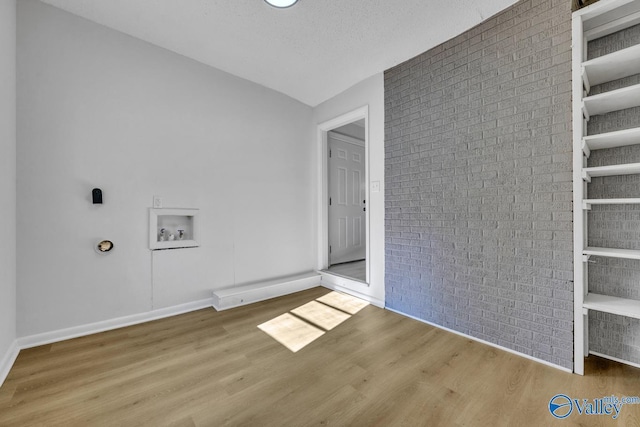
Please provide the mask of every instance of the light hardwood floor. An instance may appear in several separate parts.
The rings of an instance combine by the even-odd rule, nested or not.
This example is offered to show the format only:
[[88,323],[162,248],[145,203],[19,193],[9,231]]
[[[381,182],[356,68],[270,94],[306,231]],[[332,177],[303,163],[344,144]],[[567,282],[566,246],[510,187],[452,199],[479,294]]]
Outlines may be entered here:
[[572,415],[564,420],[554,420],[548,412],[549,399],[560,392],[575,398],[595,398],[611,395],[640,396],[640,370],[594,357],[588,358],[585,377],[570,374],[438,329],[370,305],[295,354],[258,329],[258,325],[329,292],[319,287],[308,291],[220,313],[207,309],[153,322],[22,351],[0,392],[0,426],[135,426],[297,426],[326,425],[349,426],[500,426],[593,425],[640,426],[640,405],[624,406],[618,421],[605,416]]

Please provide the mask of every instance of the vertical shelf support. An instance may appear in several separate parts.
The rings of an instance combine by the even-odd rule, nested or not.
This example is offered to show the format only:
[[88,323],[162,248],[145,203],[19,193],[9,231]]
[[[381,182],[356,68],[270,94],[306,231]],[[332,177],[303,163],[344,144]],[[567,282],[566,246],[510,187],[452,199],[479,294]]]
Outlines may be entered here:
[[586,316],[583,315],[583,304],[585,292],[584,278],[587,267],[587,263],[583,261],[583,251],[586,246],[584,241],[586,210],[575,208],[581,206],[585,196],[585,189],[586,185],[582,172],[584,164],[583,139],[583,124],[584,120],[583,113],[584,109],[582,100],[583,92],[582,64],[584,59],[583,54],[585,41],[581,16],[574,14],[572,21],[572,73],[573,85],[572,89],[573,109],[573,172],[574,222],[574,373],[584,375],[584,364],[585,348],[588,348],[587,336],[585,334]]

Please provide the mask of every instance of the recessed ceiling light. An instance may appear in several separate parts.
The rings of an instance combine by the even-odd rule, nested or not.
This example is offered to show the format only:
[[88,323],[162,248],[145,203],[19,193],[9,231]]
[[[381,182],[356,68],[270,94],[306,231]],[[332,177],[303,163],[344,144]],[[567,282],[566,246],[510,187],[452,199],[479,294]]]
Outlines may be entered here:
[[281,8],[286,8],[294,5],[299,0],[265,0],[267,3],[274,7]]

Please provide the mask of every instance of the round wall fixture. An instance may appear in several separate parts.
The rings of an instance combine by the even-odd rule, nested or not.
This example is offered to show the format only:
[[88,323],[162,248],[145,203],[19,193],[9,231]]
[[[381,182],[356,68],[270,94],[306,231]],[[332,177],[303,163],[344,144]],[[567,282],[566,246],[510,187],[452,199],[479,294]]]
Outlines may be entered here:
[[293,6],[299,0],[265,0],[265,2],[274,7],[279,8],[287,8]]
[[113,242],[109,240],[102,240],[96,244],[95,248],[98,253],[103,253],[101,254],[107,253],[113,250],[114,246]]

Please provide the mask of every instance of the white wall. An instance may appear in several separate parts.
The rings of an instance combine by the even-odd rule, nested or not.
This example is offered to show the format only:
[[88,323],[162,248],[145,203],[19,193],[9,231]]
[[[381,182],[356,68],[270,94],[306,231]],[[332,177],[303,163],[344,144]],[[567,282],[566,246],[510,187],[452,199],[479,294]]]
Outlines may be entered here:
[[[283,95],[32,0],[20,0],[18,10],[18,336],[22,336],[95,322],[210,297],[213,289],[312,270],[315,266],[313,248],[313,174],[312,109]],[[153,254],[148,250],[148,211],[154,194],[164,196],[164,206],[201,208],[201,247]],[[115,241],[115,251],[106,256],[95,253],[92,245],[103,237]],[[92,205],[89,195],[94,186],[104,191],[104,205]]]
[[[365,105],[369,105],[369,183],[380,182],[380,192],[370,192],[367,207],[370,211],[370,257],[369,261],[370,269],[370,285],[368,290],[364,291],[359,286],[358,291],[366,293],[379,301],[384,301],[384,85],[383,74],[380,73],[363,81],[333,98],[317,106],[314,110],[313,119],[315,126],[350,112]],[[316,157],[315,162],[320,162]]]
[[[2,0],[0,4],[0,216],[2,227],[0,234],[0,371],[2,370],[2,361],[16,338],[16,216],[16,67],[16,0]],[[0,383],[2,382],[2,373],[0,372]]]

